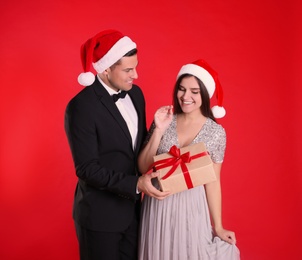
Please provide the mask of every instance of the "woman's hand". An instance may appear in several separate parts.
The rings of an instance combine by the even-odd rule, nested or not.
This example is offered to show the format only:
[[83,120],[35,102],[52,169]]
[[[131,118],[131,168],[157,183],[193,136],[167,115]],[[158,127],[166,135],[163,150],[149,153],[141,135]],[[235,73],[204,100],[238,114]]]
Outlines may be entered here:
[[222,240],[230,244],[236,244],[236,240],[235,233],[232,231],[227,230],[222,228],[215,230],[216,235]]
[[155,112],[154,119],[155,124],[156,128],[157,129],[163,132],[167,129],[172,120],[173,116],[173,106],[171,105],[169,106],[164,106],[160,108]]

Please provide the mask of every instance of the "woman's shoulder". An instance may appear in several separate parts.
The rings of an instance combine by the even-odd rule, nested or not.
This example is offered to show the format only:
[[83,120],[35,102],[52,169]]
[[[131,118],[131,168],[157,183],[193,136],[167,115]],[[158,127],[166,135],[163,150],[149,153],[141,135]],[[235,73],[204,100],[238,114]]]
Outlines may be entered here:
[[216,122],[210,118],[207,118],[205,125],[206,129],[211,131],[212,132],[216,132],[220,133],[225,134],[225,130],[223,126],[220,124]]

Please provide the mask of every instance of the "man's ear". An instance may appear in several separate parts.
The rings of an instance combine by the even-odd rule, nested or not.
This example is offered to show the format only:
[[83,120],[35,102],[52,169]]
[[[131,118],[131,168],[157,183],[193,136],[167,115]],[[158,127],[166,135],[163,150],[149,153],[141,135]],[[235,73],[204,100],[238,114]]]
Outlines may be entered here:
[[111,71],[111,70],[112,69],[108,68],[102,72],[103,75],[107,77],[108,75]]

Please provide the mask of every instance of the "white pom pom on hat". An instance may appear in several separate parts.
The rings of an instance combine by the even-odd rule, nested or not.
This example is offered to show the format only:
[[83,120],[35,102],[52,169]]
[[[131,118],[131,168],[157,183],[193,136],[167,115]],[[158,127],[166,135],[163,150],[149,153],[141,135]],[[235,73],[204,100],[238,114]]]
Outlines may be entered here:
[[120,32],[116,30],[106,30],[99,33],[93,37],[87,40],[81,47],[81,59],[84,72],[78,76],[78,83],[84,86],[88,86],[92,84],[95,79],[95,75],[91,71],[92,66],[97,73],[101,73],[111,66],[124,56],[128,52],[136,48],[136,45],[129,37],[125,36]]
[[213,114],[215,118],[221,118],[225,116],[226,112],[223,106],[222,107],[223,99],[223,91],[219,79],[218,81],[218,76],[217,72],[213,70],[208,63],[201,59],[198,60],[193,62],[189,64],[184,65],[180,70],[177,76],[177,78],[184,74],[190,74],[198,78],[202,81],[206,88],[211,99],[215,92],[216,93],[217,103],[217,105],[213,106],[212,109]]
[[226,109],[225,111],[224,107],[216,105],[212,107],[212,111],[215,118],[221,118],[225,116],[226,114]]
[[82,72],[84,73],[80,73],[79,77],[78,75],[78,80],[79,84],[84,86],[88,86],[92,84],[93,84],[93,83],[95,79],[95,75],[91,72]]

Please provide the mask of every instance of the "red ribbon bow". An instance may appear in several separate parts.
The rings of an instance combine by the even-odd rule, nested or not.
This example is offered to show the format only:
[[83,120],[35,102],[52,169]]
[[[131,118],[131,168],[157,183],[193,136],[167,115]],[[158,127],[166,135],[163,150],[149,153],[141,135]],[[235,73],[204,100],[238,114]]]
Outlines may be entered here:
[[175,145],[170,148],[169,154],[170,154],[174,157],[168,158],[166,158],[155,162],[151,165],[151,169],[146,173],[151,173],[152,171],[156,171],[160,169],[172,166],[170,170],[162,177],[162,181],[168,178],[176,169],[180,164],[183,173],[186,184],[188,188],[189,189],[193,188],[193,185],[186,163],[190,163],[193,159],[199,158],[208,154],[208,152],[207,151],[191,156],[190,157],[190,152],[187,152],[183,154],[181,154],[179,147],[178,149]]

